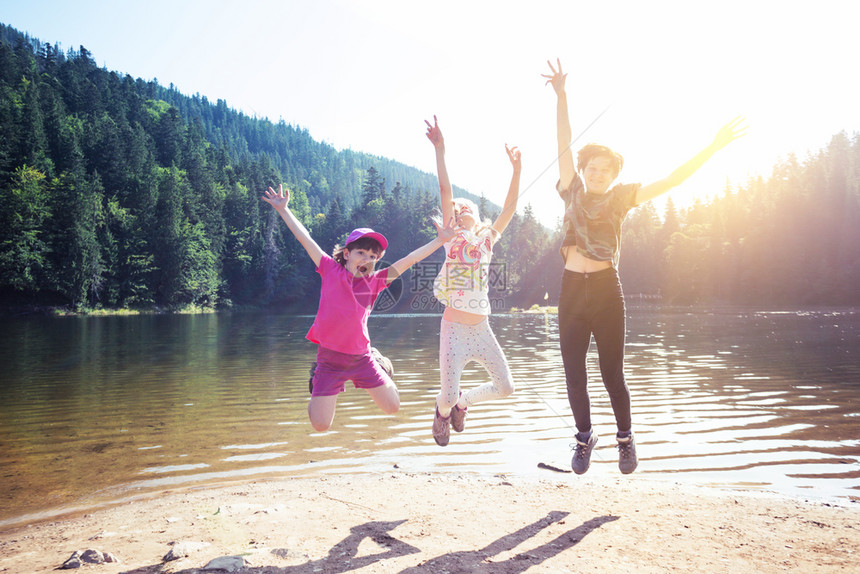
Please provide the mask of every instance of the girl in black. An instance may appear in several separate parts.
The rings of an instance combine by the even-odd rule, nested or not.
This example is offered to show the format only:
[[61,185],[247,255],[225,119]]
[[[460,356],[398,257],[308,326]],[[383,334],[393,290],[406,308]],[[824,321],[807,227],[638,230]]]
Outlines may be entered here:
[[616,420],[620,471],[626,474],[634,472],[638,464],[631,420],[630,394],[624,378],[625,310],[623,293],[617,274],[622,223],[629,210],[666,192],[686,180],[720,149],[744,134],[741,118],[723,126],[708,146],[665,178],[652,184],[612,185],[623,167],[623,157],[605,146],[590,144],[579,150],[575,169],[571,149],[571,133],[565,88],[565,77],[559,60],[555,67],[548,61],[551,74],[543,74],[557,95],[557,131],[560,179],[556,188],[565,205],[563,246],[560,250],[565,263],[558,313],[560,343],[569,400],[577,429],[575,450],[571,467],[578,475],[588,471],[591,453],[598,439],[592,428],[586,373],[586,356],[592,335],[597,346],[600,370]]

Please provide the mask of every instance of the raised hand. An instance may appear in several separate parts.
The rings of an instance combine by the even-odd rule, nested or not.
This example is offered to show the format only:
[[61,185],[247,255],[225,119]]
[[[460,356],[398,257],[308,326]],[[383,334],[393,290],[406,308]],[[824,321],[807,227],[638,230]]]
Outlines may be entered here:
[[515,171],[519,171],[521,168],[521,154],[517,146],[510,148],[505,143],[505,149],[511,163]]
[[557,70],[548,59],[547,62],[553,74],[542,74],[542,77],[547,78],[546,84],[551,84],[556,94],[560,94],[564,92],[566,75],[562,70],[562,66],[559,59],[557,57]]
[[455,218],[451,217],[444,226],[440,225],[435,219],[431,220],[436,228],[437,232],[437,237],[444,243],[446,243],[456,236],[458,229],[455,223]]
[[284,189],[282,184],[279,184],[279,189],[276,193],[271,186],[264,193],[262,197],[263,200],[268,203],[277,210],[285,209],[288,204],[290,193],[288,189]]
[[438,120],[434,114],[434,124],[432,125],[426,120],[427,130],[426,135],[433,145],[438,149],[444,149],[444,139],[441,131],[438,125]]
[[737,117],[725,125],[719,130],[714,139],[711,146],[715,151],[721,149],[730,143],[738,139],[746,134],[748,127],[745,123],[745,119],[741,117]]
[[304,248],[310,257],[314,264],[318,267],[325,254],[319,246],[313,239],[308,231],[296,217],[288,207],[290,195],[289,190],[284,188],[280,183],[276,193],[271,186],[264,193],[262,199],[271,205],[285,222],[290,231]]

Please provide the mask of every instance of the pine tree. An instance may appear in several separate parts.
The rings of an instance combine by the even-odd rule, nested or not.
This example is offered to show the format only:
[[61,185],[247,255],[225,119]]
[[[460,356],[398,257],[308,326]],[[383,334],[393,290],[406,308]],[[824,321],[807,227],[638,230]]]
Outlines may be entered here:
[[180,171],[174,166],[173,168],[158,168],[158,198],[155,208],[154,226],[149,230],[149,243],[154,246],[155,282],[156,302],[168,305],[173,305],[179,302],[181,286],[183,261],[187,248],[182,231],[183,219],[183,189],[185,182]]
[[49,248],[44,237],[46,222],[49,218],[48,193],[44,174],[28,166],[23,166],[15,171],[13,181],[7,186],[0,187],[0,286],[22,291],[36,292],[45,286],[47,278],[45,277]]
[[53,185],[53,216],[52,256],[57,290],[65,296],[75,308],[88,304],[94,305],[98,302],[104,285],[105,267],[98,235],[104,223],[104,216],[102,207],[103,191],[98,177],[88,178],[80,167],[73,172],[61,176]]
[[385,180],[373,166],[367,168],[366,177],[362,189],[361,207],[365,207],[379,199],[383,199],[385,194]]

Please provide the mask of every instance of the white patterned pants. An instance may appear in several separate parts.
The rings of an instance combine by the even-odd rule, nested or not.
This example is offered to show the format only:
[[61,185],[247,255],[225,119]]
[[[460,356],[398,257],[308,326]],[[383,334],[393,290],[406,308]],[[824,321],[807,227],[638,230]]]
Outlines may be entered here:
[[[507,397],[515,391],[511,372],[505,356],[490,327],[488,319],[474,325],[466,325],[442,319],[440,331],[440,358],[441,388],[436,400],[440,415],[446,417],[459,399],[461,406],[468,407],[483,401]],[[466,365],[472,361],[478,362],[490,376],[491,380],[465,393],[460,398],[460,379]]]

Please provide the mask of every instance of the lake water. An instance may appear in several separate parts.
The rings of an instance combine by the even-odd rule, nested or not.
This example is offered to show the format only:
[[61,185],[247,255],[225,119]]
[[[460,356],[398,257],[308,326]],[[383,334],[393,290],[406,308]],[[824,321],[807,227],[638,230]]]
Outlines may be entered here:
[[[600,440],[586,478],[538,468],[540,462],[569,467],[573,423],[566,397],[555,315],[493,315],[491,325],[507,354],[518,389],[512,397],[470,408],[466,432],[453,433],[449,447],[436,447],[430,432],[438,380],[438,315],[375,315],[369,322],[374,344],[393,360],[402,402],[400,413],[384,416],[363,391],[350,387],[341,395],[332,431],[317,434],[306,420],[308,370],[316,349],[303,338],[313,317],[258,314],[4,319],[0,336],[0,528],[172,488],[276,476],[317,476],[328,473],[391,471],[529,475],[556,480],[659,480],[755,490],[847,503],[860,500],[860,316],[856,311],[762,312],[747,310],[698,311],[629,307],[627,369],[641,466],[632,476],[620,476],[614,444],[614,420],[598,372],[594,347],[589,357],[593,419]],[[472,364],[462,379],[466,387],[485,381],[483,371]]]

